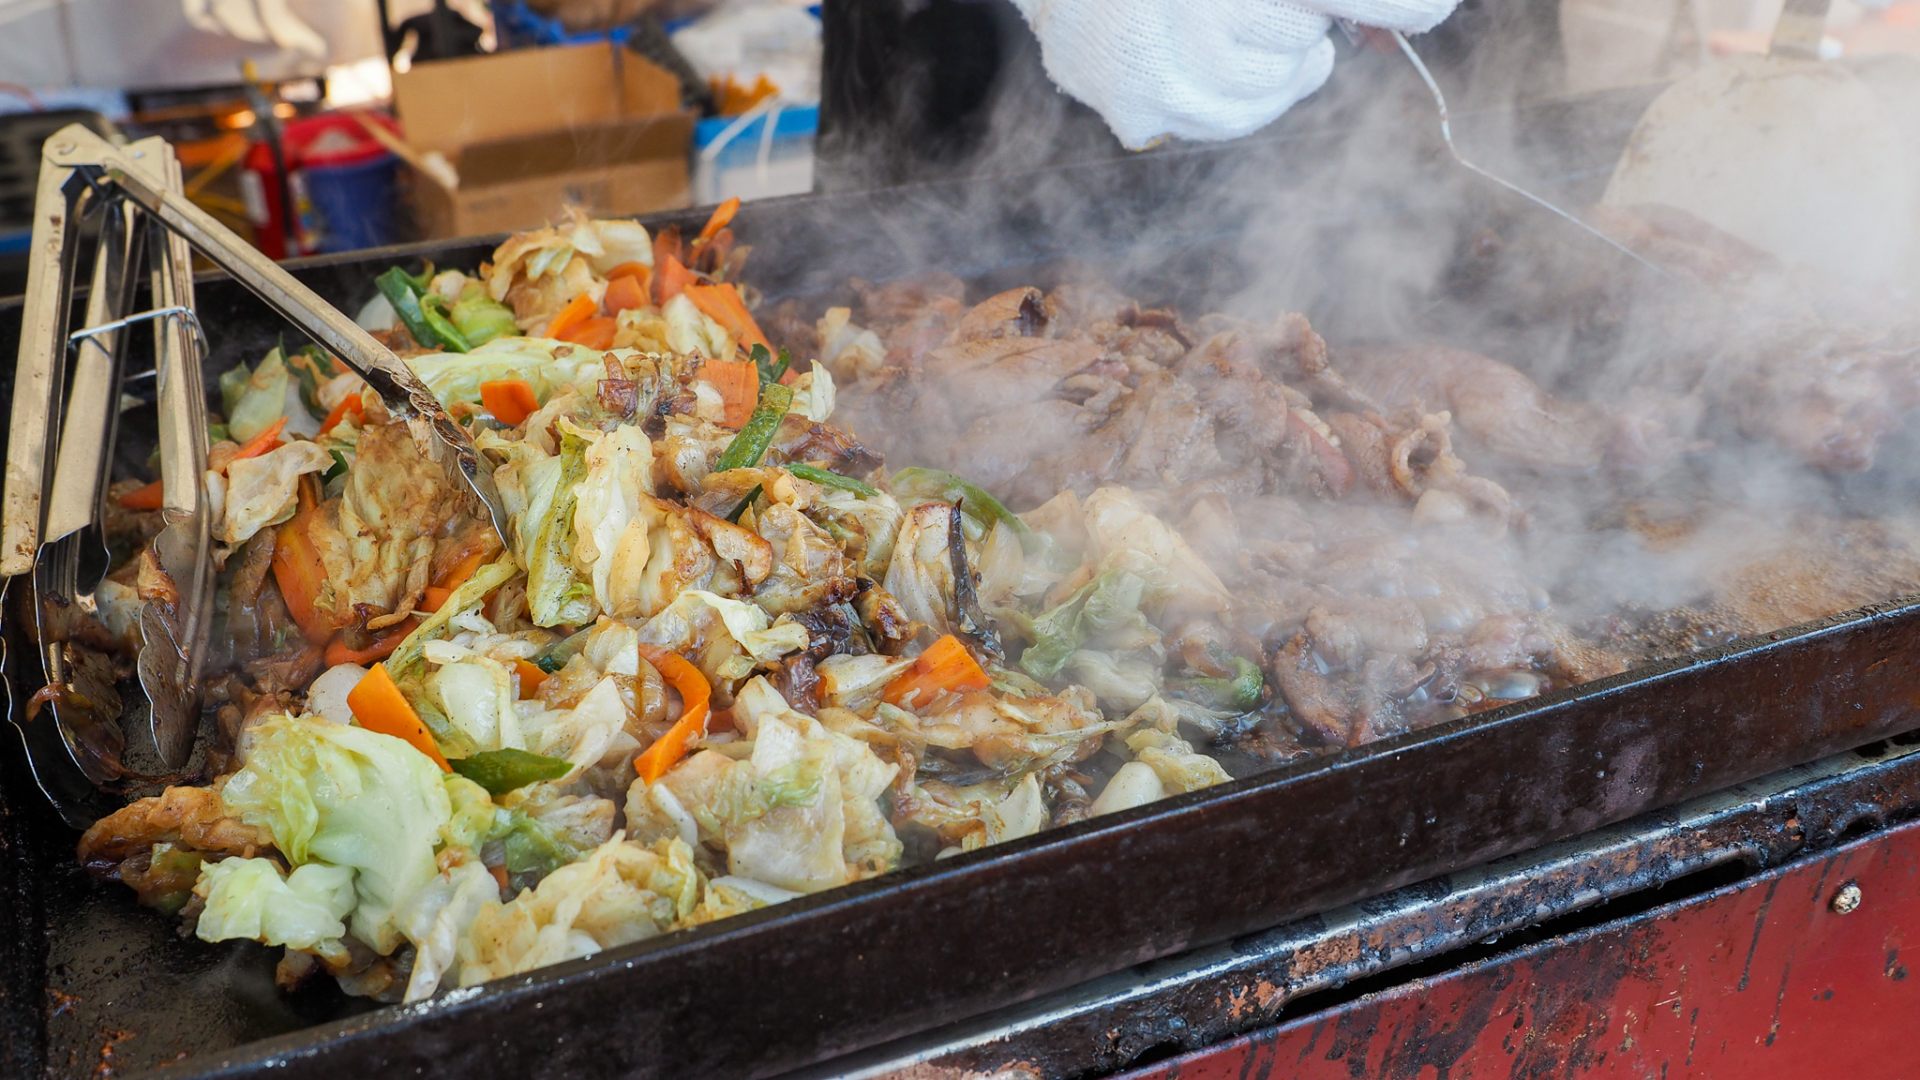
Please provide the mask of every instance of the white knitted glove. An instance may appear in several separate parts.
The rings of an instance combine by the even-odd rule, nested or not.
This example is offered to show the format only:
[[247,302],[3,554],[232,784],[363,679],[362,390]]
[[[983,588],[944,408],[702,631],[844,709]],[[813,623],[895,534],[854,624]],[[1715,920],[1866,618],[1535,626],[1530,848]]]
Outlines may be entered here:
[[1166,135],[1197,139],[1231,139],[1261,128],[1321,86],[1330,73],[1335,51],[1327,36],[1333,18],[1408,32],[1426,32],[1452,12],[1455,0],[1073,0],[1012,0],[1036,33],[1047,73],[1063,90],[1099,112],[1125,146],[1139,149]]

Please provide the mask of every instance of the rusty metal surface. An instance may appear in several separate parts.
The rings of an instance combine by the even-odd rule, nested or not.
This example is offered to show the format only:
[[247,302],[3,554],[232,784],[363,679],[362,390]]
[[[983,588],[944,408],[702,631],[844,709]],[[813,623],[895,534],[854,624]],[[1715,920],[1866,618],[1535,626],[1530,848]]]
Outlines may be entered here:
[[1313,1006],[1302,999],[1448,954],[1603,905],[1652,896],[1668,899],[1691,877],[1719,867],[1729,875],[1751,872],[1838,844],[1843,836],[1920,812],[1920,746],[1884,746],[1795,768],[1571,841],[1430,881],[1223,945],[1131,969],[1050,998],[805,1072],[805,1077],[960,1077],[987,1074],[1040,1077],[1098,1076],[1127,1066],[1145,1052],[1158,1054],[1207,1047]]
[[1654,1079],[1685,1076],[1906,1078],[1915,1074],[1911,1019],[1920,1013],[1920,979],[1910,978],[1908,944],[1920,940],[1920,823],[1908,823],[1720,889],[1361,998],[1345,1006],[1300,1017],[1199,1052],[1123,1074],[1121,1080],[1243,1080],[1248,1077],[1332,1078],[1441,1076],[1453,1080],[1593,1075]]

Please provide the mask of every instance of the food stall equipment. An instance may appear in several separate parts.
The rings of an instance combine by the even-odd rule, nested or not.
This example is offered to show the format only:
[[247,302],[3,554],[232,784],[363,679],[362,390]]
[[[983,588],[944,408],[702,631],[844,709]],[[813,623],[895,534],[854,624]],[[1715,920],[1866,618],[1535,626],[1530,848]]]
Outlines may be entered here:
[[[1889,601],[1228,784],[406,1007],[372,1009],[321,990],[285,996],[272,989],[266,954],[184,942],[118,892],[105,895],[71,867],[71,838],[13,776],[0,790],[11,933],[0,934],[9,1069],[168,1066],[169,1076],[335,1075],[354,1070],[462,1071],[485,1076],[756,1075],[966,1062],[1033,1063],[1036,1075],[1094,1075],[1209,1045],[1185,1070],[1257,1068],[1285,1049],[1310,1060],[1313,1014],[1286,987],[1369,987],[1412,959],[1431,966],[1411,988],[1329,1006],[1322,1036],[1379,1060],[1442,1030],[1466,1032],[1423,1060],[1501,1050],[1487,1023],[1449,1028],[1410,994],[1467,1016],[1566,982],[1542,961],[1560,955],[1597,1000],[1639,984],[1600,980],[1586,950],[1608,933],[1653,939],[1691,917],[1684,941],[1709,952],[1761,895],[1811,888],[1794,856],[1859,835],[1827,856],[1859,878],[1863,913],[1891,934],[1915,926],[1873,869],[1912,842],[1897,823],[1920,806],[1910,749],[1851,753],[1920,726],[1920,682],[1906,660],[1920,644],[1920,602]],[[1024,278],[1068,257],[1117,265],[1146,238],[1181,237],[1151,268],[1210,266],[1225,223],[1188,204],[1195,179],[1227,167],[1243,149],[1178,151],[1056,171],[1045,186],[1078,188],[1099,211],[1064,229],[1030,177],[904,187],[878,195],[804,196],[749,206],[736,225],[757,244],[752,279],[774,297],[826,296],[852,274],[885,279],[932,265],[986,283]],[[306,261],[293,275],[337,304],[363,299],[377,270],[411,258],[471,266],[494,245],[485,239]],[[200,317],[217,335],[211,371],[268,347],[279,325],[248,291],[216,277],[198,283]],[[1598,100],[1542,117],[1586,145],[1638,113]],[[1780,987],[1793,969],[1757,932],[1745,986]],[[1552,919],[1586,910],[1600,923],[1509,954],[1490,935],[1554,934]],[[1328,155],[1346,133],[1304,133],[1279,139],[1290,161]],[[981,216],[940,209],[992,207],[999,243],[983,244]],[[1835,1024],[1878,1023],[1871,1010],[1840,1011]],[[1504,978],[1507,999],[1468,990]],[[1543,1047],[1521,1019],[1511,1039]],[[1648,894],[1676,905],[1635,910]]]

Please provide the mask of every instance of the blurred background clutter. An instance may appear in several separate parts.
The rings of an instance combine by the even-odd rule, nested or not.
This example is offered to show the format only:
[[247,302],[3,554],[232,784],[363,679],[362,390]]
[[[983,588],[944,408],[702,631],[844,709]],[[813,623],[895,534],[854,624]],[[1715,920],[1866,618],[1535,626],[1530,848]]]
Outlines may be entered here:
[[[1045,79],[1030,32],[1005,0],[431,0],[0,0],[0,295],[19,290],[40,141],[73,120],[129,138],[160,133],[180,148],[192,197],[275,258],[343,251],[412,239],[501,232],[536,225],[570,205],[601,214],[635,214],[697,203],[894,183],[959,169],[1009,169],[1123,153],[1104,127]],[[1493,41],[1543,57],[1529,94],[1550,95],[1671,80],[1720,55],[1763,51],[1782,0],[1563,0],[1555,6],[1470,3],[1429,45],[1437,56],[1485,52]],[[1836,0],[1823,50],[1837,58],[1920,51],[1920,0],[1882,3]]]
[[0,0],[0,296],[22,288],[40,146],[48,134],[76,120],[115,137],[165,136],[179,149],[191,198],[275,258],[345,251],[415,239],[485,234],[540,224],[570,205],[599,214],[636,214],[728,198],[754,198],[811,190],[821,68],[819,7],[788,0],[23,0]]

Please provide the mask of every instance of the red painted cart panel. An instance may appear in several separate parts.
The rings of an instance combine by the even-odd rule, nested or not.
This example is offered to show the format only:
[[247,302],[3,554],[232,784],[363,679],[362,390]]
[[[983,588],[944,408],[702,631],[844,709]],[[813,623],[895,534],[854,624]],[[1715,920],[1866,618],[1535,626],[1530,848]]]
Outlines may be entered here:
[[1854,1079],[1920,1077],[1920,978],[1910,978],[1905,945],[1920,942],[1920,824],[1914,822],[1630,919],[1587,929],[1371,995],[1125,1075],[1131,1079],[1379,1078],[1455,1079],[1564,1076],[1792,1078],[1842,1076]]

